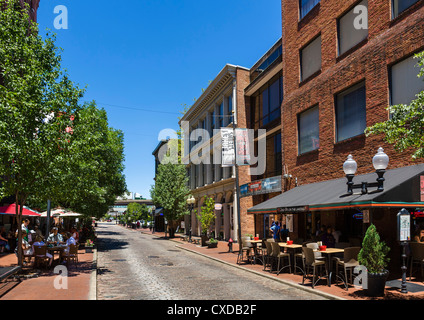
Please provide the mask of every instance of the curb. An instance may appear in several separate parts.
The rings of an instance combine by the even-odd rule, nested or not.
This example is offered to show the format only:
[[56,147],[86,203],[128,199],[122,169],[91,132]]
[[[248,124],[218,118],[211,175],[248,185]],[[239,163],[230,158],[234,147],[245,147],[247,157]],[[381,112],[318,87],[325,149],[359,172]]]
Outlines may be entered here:
[[91,271],[90,280],[90,288],[88,298],[88,300],[97,300],[97,248],[94,248],[93,253],[93,259]]
[[[180,245],[176,245],[177,248],[196,254],[215,261],[232,267],[252,273],[256,275],[264,277],[268,279],[273,280],[300,290],[306,291],[306,292],[322,296],[325,298],[332,300],[338,300],[345,301],[348,299],[343,298],[327,293],[323,292],[319,290],[306,287],[300,285],[283,279],[279,279],[266,274],[237,265],[228,262],[212,257],[191,249],[182,247]],[[144,235],[148,235],[156,237],[160,237],[153,234],[143,233]],[[178,240],[170,239],[169,240],[177,243],[181,243]]]

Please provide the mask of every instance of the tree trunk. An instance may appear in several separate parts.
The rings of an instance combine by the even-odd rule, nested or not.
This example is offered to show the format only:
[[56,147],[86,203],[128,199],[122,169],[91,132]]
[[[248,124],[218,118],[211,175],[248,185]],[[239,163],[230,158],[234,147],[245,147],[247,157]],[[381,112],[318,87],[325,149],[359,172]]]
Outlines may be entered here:
[[18,254],[18,265],[22,267],[23,265],[23,259],[22,240],[22,226],[21,228],[22,220],[22,212],[23,206],[19,206],[19,199],[18,194],[16,194],[15,211],[16,218],[18,231],[17,252]]

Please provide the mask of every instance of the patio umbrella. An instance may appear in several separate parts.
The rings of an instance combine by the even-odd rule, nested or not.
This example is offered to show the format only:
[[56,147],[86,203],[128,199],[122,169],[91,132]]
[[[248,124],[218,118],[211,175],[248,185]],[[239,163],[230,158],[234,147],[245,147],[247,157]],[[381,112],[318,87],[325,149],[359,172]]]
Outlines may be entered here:
[[[55,209],[50,212],[50,215],[51,217],[56,216],[56,217],[59,216],[63,216],[61,215],[65,214],[65,210],[61,209]],[[41,217],[47,217],[47,211],[41,213]]]
[[[0,207],[0,214],[15,215],[16,213],[16,204],[10,204],[12,205]],[[24,216],[28,216],[37,217],[41,216],[38,212],[29,208],[24,206],[23,209],[22,215]],[[18,206],[18,211],[20,208],[20,206]]]
[[59,215],[62,217],[79,217],[83,215],[78,213],[77,213],[70,211],[68,212],[64,212],[66,213]]

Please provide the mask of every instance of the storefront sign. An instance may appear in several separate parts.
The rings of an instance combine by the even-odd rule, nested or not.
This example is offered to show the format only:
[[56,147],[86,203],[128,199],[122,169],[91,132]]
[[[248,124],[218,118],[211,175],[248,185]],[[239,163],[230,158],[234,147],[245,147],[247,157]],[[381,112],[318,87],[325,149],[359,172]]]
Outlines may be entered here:
[[256,181],[240,186],[240,197],[244,197],[262,194],[264,194],[276,192],[281,192],[282,188],[281,187],[281,176],[276,176],[278,177],[274,177]]
[[278,208],[277,211],[278,214],[286,213],[290,213],[305,212],[309,211],[309,206],[304,206],[300,207],[286,207]]
[[364,210],[362,211],[363,217],[363,221],[364,225],[366,223],[370,223],[370,221],[369,210]]
[[221,129],[222,152],[222,161],[221,166],[224,167],[229,167],[234,166],[235,151],[234,148],[234,140],[233,129],[228,129],[224,128],[226,129]]

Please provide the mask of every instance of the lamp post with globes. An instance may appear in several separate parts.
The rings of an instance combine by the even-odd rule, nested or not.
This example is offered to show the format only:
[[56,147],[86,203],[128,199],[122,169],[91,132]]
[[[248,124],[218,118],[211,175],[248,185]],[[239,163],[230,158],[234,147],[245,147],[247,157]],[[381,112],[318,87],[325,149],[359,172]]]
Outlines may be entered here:
[[348,187],[347,192],[348,196],[353,194],[353,189],[361,189],[361,194],[368,194],[368,189],[373,187],[378,188],[373,192],[380,192],[384,191],[384,175],[388,166],[389,162],[389,157],[384,153],[384,149],[380,147],[377,154],[373,157],[373,165],[376,171],[378,177],[376,182],[371,183],[369,182],[362,182],[359,184],[354,184],[353,179],[356,173],[357,169],[357,164],[352,155],[349,155],[346,161],[343,166],[343,169],[346,175],[347,181],[348,179],[347,185]]
[[192,215],[192,211],[194,207],[195,201],[196,201],[194,197],[192,196],[191,196],[187,199],[187,203],[190,211],[189,228],[189,241],[191,244],[192,240],[192,227],[191,223]]

